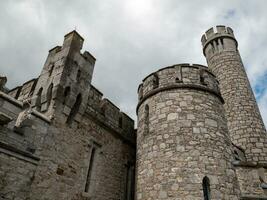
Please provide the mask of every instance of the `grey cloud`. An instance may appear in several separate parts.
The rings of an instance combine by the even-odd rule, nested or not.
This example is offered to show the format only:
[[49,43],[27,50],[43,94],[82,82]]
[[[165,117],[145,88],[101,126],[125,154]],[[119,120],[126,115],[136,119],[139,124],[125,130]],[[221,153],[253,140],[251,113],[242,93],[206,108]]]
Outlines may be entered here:
[[[259,85],[262,74],[267,71],[267,61],[265,50],[267,38],[267,14],[265,10],[267,2],[263,0],[248,1],[240,0],[227,0],[223,1],[205,0],[194,0],[182,1],[172,0],[168,1],[152,0],[89,0],[68,1],[60,0],[55,1],[49,0],[44,1],[24,0],[17,1],[0,1],[0,20],[1,24],[0,37],[0,56],[1,60],[0,71],[8,76],[8,86],[12,87],[38,75],[47,55],[47,51],[54,46],[62,43],[63,35],[77,27],[77,31],[85,38],[84,49],[89,50],[97,59],[93,80],[93,84],[107,97],[129,114],[135,119],[135,108],[137,101],[137,96],[136,92],[138,85],[146,75],[162,67],[183,62],[206,64],[202,51],[200,40],[202,33],[209,28],[218,24],[224,24],[233,27],[239,43],[239,48],[253,86]],[[262,97],[259,101],[266,124],[267,116],[267,109],[264,105]]]

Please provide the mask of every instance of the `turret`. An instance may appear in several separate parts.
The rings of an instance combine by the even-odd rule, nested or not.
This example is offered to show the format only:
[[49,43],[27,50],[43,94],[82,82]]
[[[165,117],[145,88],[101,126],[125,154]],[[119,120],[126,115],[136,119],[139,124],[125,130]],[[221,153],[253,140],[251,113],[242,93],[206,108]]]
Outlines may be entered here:
[[150,199],[228,199],[238,200],[239,196],[239,189],[233,169],[232,160],[231,142],[228,134],[226,120],[224,115],[223,102],[218,86],[218,82],[215,76],[209,71],[207,67],[200,65],[179,64],[161,69],[148,75],[141,83],[138,90],[139,96],[139,102],[137,108],[138,121],[137,138],[137,192],[136,190],[137,200]]
[[224,26],[217,26],[215,29],[211,28],[202,36],[201,40],[203,47],[203,52],[206,57],[209,69],[216,75],[220,84],[219,85],[222,96],[225,102],[224,106],[228,123],[228,128],[232,142],[238,147],[244,150],[246,159],[249,161],[267,161],[267,154],[266,149],[267,147],[266,132],[258,107],[239,53],[237,40],[236,40],[232,29]]
[[82,49],[83,39],[75,30],[65,35],[63,45],[62,46],[57,46],[50,50],[47,58],[35,88],[32,103],[33,107],[38,111],[46,115],[52,119],[56,119],[64,123],[71,124],[75,121],[79,121],[86,108],[93,71],[95,62],[95,58],[86,50],[82,55],[80,51]]

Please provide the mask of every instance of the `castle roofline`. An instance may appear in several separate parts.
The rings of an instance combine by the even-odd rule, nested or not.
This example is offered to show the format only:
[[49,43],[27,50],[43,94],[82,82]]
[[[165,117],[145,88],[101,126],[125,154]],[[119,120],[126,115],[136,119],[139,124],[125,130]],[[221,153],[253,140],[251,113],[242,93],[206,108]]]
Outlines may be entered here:
[[[181,64],[176,64],[169,66],[161,68],[156,71],[153,72],[148,75],[142,80],[143,82],[149,77],[154,74],[163,70],[176,67],[181,66],[183,66],[195,68],[201,67],[206,69],[207,71],[208,69],[208,67],[200,64],[195,64],[183,63],[179,63]],[[140,88],[141,83],[139,86]]]

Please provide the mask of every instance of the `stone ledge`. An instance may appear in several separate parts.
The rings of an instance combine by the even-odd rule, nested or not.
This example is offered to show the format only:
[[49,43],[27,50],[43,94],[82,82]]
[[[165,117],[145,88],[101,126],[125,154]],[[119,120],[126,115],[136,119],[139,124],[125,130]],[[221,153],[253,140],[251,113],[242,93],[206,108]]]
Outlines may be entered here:
[[23,107],[23,103],[22,102],[17,100],[9,95],[4,93],[0,91],[0,97],[1,97],[14,105],[22,108]]
[[249,195],[243,195],[245,196],[241,196],[240,199],[241,200],[267,200],[267,196],[263,196]]
[[232,164],[236,167],[248,167],[259,168],[264,167],[262,168],[267,168],[267,162],[260,162],[244,161],[233,161]]
[[12,117],[9,116],[2,112],[0,112],[0,125],[5,125],[12,121],[13,120]]
[[16,147],[10,145],[2,142],[0,142],[0,152],[8,155],[11,156],[18,158],[18,159],[26,161],[31,163],[37,165],[37,163],[41,159],[33,155],[29,152],[24,151],[16,148]]

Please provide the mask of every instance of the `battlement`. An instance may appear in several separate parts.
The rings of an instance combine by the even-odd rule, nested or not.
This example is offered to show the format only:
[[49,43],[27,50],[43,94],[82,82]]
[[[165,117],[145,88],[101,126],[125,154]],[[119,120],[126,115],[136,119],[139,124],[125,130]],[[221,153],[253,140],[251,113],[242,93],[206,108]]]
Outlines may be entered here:
[[136,136],[133,132],[134,128],[134,121],[128,115],[124,113],[113,103],[108,99],[107,98],[103,98],[103,94],[97,89],[92,85],[91,86],[88,100],[86,113],[89,114],[113,129],[122,134],[122,136],[131,140]]
[[219,91],[218,82],[216,78],[207,67],[202,65],[196,64],[191,64],[185,63],[166,67],[159,70],[150,74],[144,78],[142,83],[139,86],[138,91],[139,101],[139,105],[145,99],[149,96],[160,91],[165,90],[169,90],[175,88],[189,88],[201,90],[205,90],[217,95],[222,99]]
[[219,25],[214,28],[213,27],[209,29],[203,34],[201,38],[201,42],[203,47],[203,53],[206,57],[210,57],[211,56],[215,53],[221,52],[227,50],[232,50],[236,51],[238,46],[238,43],[236,39],[235,38],[233,30],[229,27],[221,25]]
[[228,27],[221,25],[216,26],[215,28],[213,27],[209,29],[205,32],[206,33],[202,35],[201,40],[203,46],[205,46],[206,43],[211,41],[212,40],[213,40],[218,37],[229,37],[235,39],[235,37],[233,31],[230,27]]

